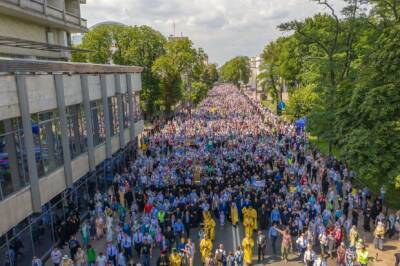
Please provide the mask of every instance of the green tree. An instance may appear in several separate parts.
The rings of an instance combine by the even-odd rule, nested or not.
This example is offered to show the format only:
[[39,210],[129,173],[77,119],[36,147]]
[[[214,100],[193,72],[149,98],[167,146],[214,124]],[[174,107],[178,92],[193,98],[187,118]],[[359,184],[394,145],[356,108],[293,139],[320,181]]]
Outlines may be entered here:
[[[91,52],[87,54],[86,59],[89,62],[103,64],[108,64],[112,58],[112,51],[111,49],[113,44],[114,36],[119,31],[123,29],[123,26],[115,25],[99,25],[92,29],[83,36],[81,47],[85,49],[91,50]],[[76,57],[79,61],[82,58]]]
[[[347,5],[342,11],[342,16],[338,16],[336,12],[327,0],[314,0],[319,4],[325,6],[329,14],[318,14],[303,21],[294,21],[282,24],[279,28],[290,33],[284,42],[281,38],[266,46],[264,53],[264,71],[261,76],[271,91],[277,91],[282,80],[289,81],[290,96],[287,111],[288,116],[292,119],[303,115],[309,117],[309,131],[330,143],[330,148],[334,145],[338,148],[341,159],[345,160],[358,174],[372,190],[377,191],[382,184],[390,184],[386,189],[391,190],[400,186],[400,167],[397,162],[400,157],[400,83],[398,79],[400,75],[400,29],[399,12],[400,3],[396,0],[346,0]],[[366,2],[368,5],[369,15],[364,12]]]
[[161,97],[160,82],[157,76],[152,71],[152,67],[157,58],[161,56],[165,53],[164,46],[166,44],[166,40],[162,34],[148,26],[135,26],[131,27],[126,27],[115,34],[115,41],[118,48],[113,56],[114,62],[121,65],[136,65],[144,67],[142,75],[142,87],[141,96],[142,106],[147,114],[152,115],[159,107],[157,104],[160,97]]
[[170,55],[163,55],[156,60],[152,68],[153,73],[157,75],[160,81],[161,101],[162,105],[165,107],[165,111],[169,114],[172,110],[172,107],[178,103],[182,96],[182,82],[180,73],[177,66]]
[[290,93],[286,111],[286,116],[291,120],[292,120],[304,117],[308,117],[314,109],[317,104],[319,100],[318,95],[315,91],[315,86],[311,85],[307,85],[307,86],[294,90]]
[[239,87],[240,83],[245,84],[249,83],[250,73],[250,67],[249,58],[245,56],[239,56],[230,60],[223,65],[220,70],[220,75],[222,79],[226,82],[230,82],[233,83]]
[[219,76],[217,66],[216,64],[209,64],[207,69],[209,80],[208,82],[209,86],[210,86],[219,80]]
[[200,81],[198,81],[192,83],[190,94],[190,99],[194,104],[198,104],[199,103],[206,97],[208,92],[210,88],[208,85]]
[[[79,52],[73,51],[71,61],[74,62],[84,62],[82,63],[88,62],[88,52]],[[82,45],[76,45],[72,47],[74,48],[79,49],[82,49]]]

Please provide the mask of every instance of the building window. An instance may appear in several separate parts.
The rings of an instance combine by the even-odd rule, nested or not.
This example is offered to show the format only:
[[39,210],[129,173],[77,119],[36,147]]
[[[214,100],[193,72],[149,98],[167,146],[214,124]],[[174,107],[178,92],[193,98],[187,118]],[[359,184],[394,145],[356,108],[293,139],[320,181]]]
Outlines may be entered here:
[[20,125],[20,119],[8,119],[6,120],[0,121],[0,198],[1,200],[13,193],[18,191],[29,184],[26,161],[26,154],[23,149],[23,131]]
[[34,149],[37,165],[39,178],[47,175],[63,165],[62,147],[61,140],[61,133],[59,115],[57,110],[53,110],[39,113],[32,115],[32,127],[34,142]]
[[134,92],[133,96],[134,98],[134,112],[135,122],[139,122],[137,121],[142,120],[142,111],[140,105],[140,92]]
[[122,98],[123,104],[123,110],[124,124],[124,128],[129,128],[130,121],[129,114],[129,108],[128,97],[127,93],[125,93]]
[[113,96],[108,98],[108,102],[110,117],[110,128],[111,136],[113,136],[119,133],[119,125],[118,112],[117,97],[115,96]]
[[104,110],[103,105],[101,100],[91,101],[91,110],[93,126],[93,132],[94,144],[95,146],[100,144],[104,142],[106,137],[105,124]]
[[72,159],[87,151],[87,140],[86,121],[82,104],[78,104],[76,105],[70,106],[66,108],[67,117],[68,135],[71,154]]

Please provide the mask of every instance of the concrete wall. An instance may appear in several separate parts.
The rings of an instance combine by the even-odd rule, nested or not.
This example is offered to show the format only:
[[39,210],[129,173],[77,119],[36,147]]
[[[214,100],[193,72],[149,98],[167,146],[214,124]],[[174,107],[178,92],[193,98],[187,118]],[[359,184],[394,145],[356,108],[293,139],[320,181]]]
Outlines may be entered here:
[[32,213],[31,193],[29,187],[27,187],[13,195],[0,203],[0,235],[2,235],[8,231],[11,227],[21,221]]
[[68,106],[77,104],[82,103],[82,98],[81,83],[80,76],[78,75],[71,75],[73,76],[68,75],[64,75],[63,77],[64,87],[65,105]]
[[72,170],[72,177],[74,182],[78,180],[81,177],[85,175],[89,170],[88,155],[89,154],[85,153],[76,158],[71,162]]
[[113,153],[117,152],[120,148],[119,136],[117,134],[116,136],[112,137],[111,141],[112,149],[112,153]]
[[[53,75],[27,75],[26,78],[27,91],[31,113],[41,112],[57,108],[54,80]],[[27,187],[0,202],[0,234],[4,233],[32,213],[31,189]],[[20,116],[15,76],[11,75],[1,75],[0,80],[0,120],[16,117]],[[43,177],[39,180],[40,198],[41,204],[45,204],[57,195],[66,189],[66,180],[63,166],[47,176]],[[81,82],[80,75],[63,75],[65,102],[66,106],[82,103]],[[72,178],[74,182],[89,172],[88,160],[88,154],[85,153],[71,161],[72,173]],[[112,96],[117,92],[126,92],[127,86],[125,75],[119,75],[121,87],[115,89],[115,84],[114,75],[107,75],[106,79],[108,96]],[[101,99],[100,79],[100,75],[91,75],[89,78],[89,96],[91,100],[96,100]],[[98,165],[106,159],[106,149],[105,144],[95,147],[95,164]],[[138,92],[140,87],[141,89],[140,74],[136,75],[130,75],[134,90]],[[137,122],[133,125],[136,138],[143,132],[144,126],[143,120]],[[112,153],[116,152],[120,149],[119,136],[115,135],[111,140]],[[129,143],[130,139],[130,129],[124,129],[124,135],[125,143]]]
[[[35,113],[50,110],[57,108],[57,105],[55,93],[54,80],[52,75],[27,75],[26,81],[31,113]],[[20,114],[18,104],[18,100],[15,77],[11,75],[0,76],[0,120],[19,116]],[[65,102],[66,106],[82,103],[81,81],[79,75],[63,75]],[[125,75],[120,75],[120,82],[121,86],[119,89],[115,87],[114,75],[106,75],[107,93],[108,97],[113,96],[118,92],[125,93],[127,89]],[[101,99],[100,79],[99,75],[89,75],[89,96],[91,101]],[[140,86],[137,80],[134,88]]]
[[126,78],[131,80],[133,92],[136,92],[141,90],[142,89],[141,74],[139,73],[135,73],[131,74],[128,74]]
[[97,146],[95,152],[95,162],[96,166],[98,165],[106,159],[106,145],[104,144]]
[[63,191],[66,189],[66,185],[64,171],[64,167],[61,167],[49,175],[44,177],[39,180],[41,196],[41,201],[42,205],[46,203]]
[[114,75],[106,75],[107,92],[107,97],[111,97],[111,96],[115,95],[116,90],[115,86],[115,82]]
[[0,101],[0,120],[4,120],[6,119],[20,116],[20,112],[18,102],[18,98],[15,80],[15,76],[11,75],[7,75],[5,76],[0,76],[0,96],[1,94]]
[[124,137],[125,143],[128,143],[130,139],[130,129],[128,128],[129,129],[125,129],[124,133]]
[[[0,32],[2,36],[11,37],[21,39],[47,43],[47,34],[48,28],[44,25],[38,24],[23,20],[23,19],[5,15],[0,13]],[[53,52],[22,48],[10,47],[4,46],[0,46],[0,54],[7,55],[30,56],[48,58],[64,58],[61,52]],[[64,45],[59,41],[58,35],[60,31],[57,29],[51,29],[52,32],[54,32],[55,40],[55,44]]]
[[46,42],[47,40],[46,31],[46,27],[42,25],[36,24],[22,20],[21,18],[17,19],[11,16],[1,15],[0,18],[0,29],[1,35],[5,36],[35,41],[42,42]]
[[90,75],[88,79],[89,93],[89,97],[91,101],[101,99],[101,94],[100,81],[100,77],[97,75]]
[[55,94],[54,80],[52,75],[28,75],[26,79],[27,91],[29,100],[30,112],[33,113],[41,112],[42,111],[55,109],[57,108],[56,93]]
[[127,92],[127,85],[125,76],[127,75],[116,75],[115,77],[120,80],[120,86],[119,88],[115,88],[116,90],[116,92],[121,93],[123,94]]

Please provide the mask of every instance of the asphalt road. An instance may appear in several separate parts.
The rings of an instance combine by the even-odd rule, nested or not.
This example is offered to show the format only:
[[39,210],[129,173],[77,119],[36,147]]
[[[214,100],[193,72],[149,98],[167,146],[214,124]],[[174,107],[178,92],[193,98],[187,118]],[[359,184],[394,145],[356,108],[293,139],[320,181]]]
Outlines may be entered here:
[[[226,223],[222,228],[217,222],[216,231],[216,237],[213,243],[213,252],[221,242],[224,246],[227,253],[227,255],[230,251],[234,251],[239,244],[240,246],[243,239],[244,233],[243,227],[240,225],[234,228],[230,223]],[[272,253],[272,249],[268,241],[267,253],[267,258],[259,264],[257,261],[257,251],[256,244],[253,250],[253,265],[278,265],[276,266],[284,265],[299,265],[299,260],[297,260],[297,255],[293,254],[289,257],[290,260],[287,264],[280,260],[280,256],[274,256]],[[199,229],[192,229],[190,234],[190,238],[194,241],[196,247],[194,265],[202,265],[201,260],[199,249],[199,244],[200,240],[198,236]],[[91,240],[91,245],[96,249],[97,253],[105,251],[106,242],[104,238],[103,240]],[[155,265],[160,253],[158,248],[153,249],[153,255],[151,259],[151,266]],[[277,241],[277,250],[279,253],[280,247],[280,241]],[[135,254],[134,258],[134,262],[139,262],[139,258]],[[69,254],[68,250],[66,247],[63,251],[63,254]],[[52,265],[48,259],[45,265],[51,266]],[[255,238],[256,234],[254,234],[254,242]],[[78,240],[80,240],[80,236],[78,236]]]

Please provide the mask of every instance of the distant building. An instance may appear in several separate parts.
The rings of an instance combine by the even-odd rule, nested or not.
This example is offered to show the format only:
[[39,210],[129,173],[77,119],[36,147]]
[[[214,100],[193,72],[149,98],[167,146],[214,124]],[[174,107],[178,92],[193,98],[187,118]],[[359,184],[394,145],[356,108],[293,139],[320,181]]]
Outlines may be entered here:
[[260,56],[250,57],[250,67],[251,73],[249,81],[249,85],[252,90],[258,90],[262,89],[258,86],[258,82],[257,77],[260,73],[260,68],[262,61],[262,57]]
[[168,38],[169,41],[174,40],[189,40],[189,37],[185,36],[175,36],[171,34]]
[[84,35],[83,33],[75,33],[71,35],[71,41],[72,45],[77,46],[77,45],[81,45],[82,43],[82,42]]

